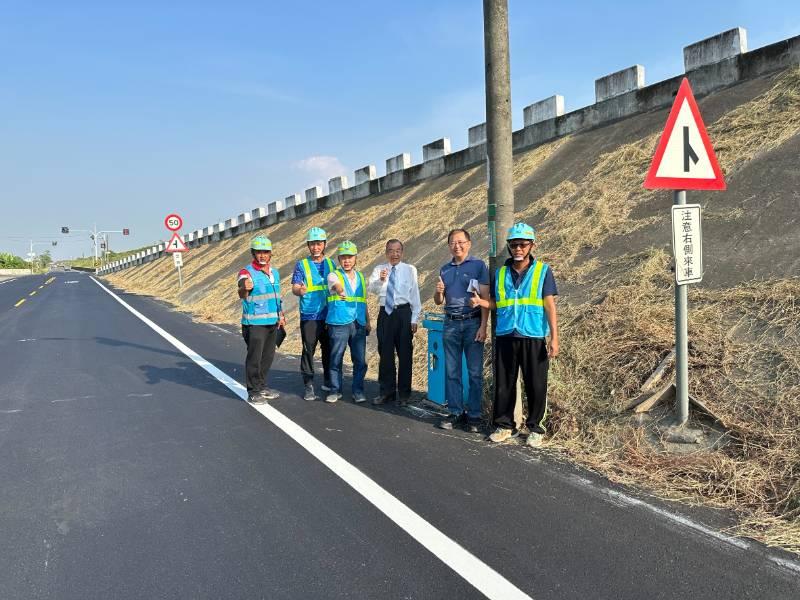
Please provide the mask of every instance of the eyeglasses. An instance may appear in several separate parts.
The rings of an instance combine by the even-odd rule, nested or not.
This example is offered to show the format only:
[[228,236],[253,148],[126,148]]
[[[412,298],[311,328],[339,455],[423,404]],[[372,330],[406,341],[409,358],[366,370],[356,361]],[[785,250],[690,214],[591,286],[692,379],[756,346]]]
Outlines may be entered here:
[[525,248],[533,244],[530,242],[508,242],[508,247],[512,249]]
[[468,244],[470,242],[467,240],[463,241],[457,241],[449,242],[448,246],[453,247],[459,246],[462,247]]

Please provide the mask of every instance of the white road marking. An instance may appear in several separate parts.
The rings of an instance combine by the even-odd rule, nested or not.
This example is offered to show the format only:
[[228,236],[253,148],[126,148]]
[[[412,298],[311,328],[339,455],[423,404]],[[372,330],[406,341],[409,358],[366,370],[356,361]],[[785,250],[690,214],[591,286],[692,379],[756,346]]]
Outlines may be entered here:
[[131,393],[126,395],[128,396],[126,397],[150,397],[154,394],[150,393]]
[[0,410],[0,413],[7,414],[12,414],[22,412],[22,409],[10,409],[8,410]]
[[[438,558],[491,600],[533,600],[529,596],[489,566],[437,529],[366,475],[270,405],[251,406],[304,448]],[[98,286],[167,341],[228,388],[242,400],[246,400],[247,392],[244,387],[124,301],[93,277],[90,277]]]
[[1,285],[12,282],[16,280],[16,278],[11,278],[13,279],[10,279],[0,282],[0,286]]
[[[565,479],[581,487],[589,488],[607,497],[610,502],[620,507],[635,506],[643,508],[671,521],[709,537],[716,541],[731,545],[743,550],[752,550],[754,546],[753,542],[724,534],[686,517],[654,505],[619,491],[601,486],[589,479],[578,475],[570,474]],[[800,573],[800,562],[791,560],[765,553],[764,557],[772,563],[795,573]]]
[[27,339],[21,339],[17,341],[19,342],[29,342],[36,341],[36,338],[25,338]]
[[225,334],[237,337],[239,336],[237,334],[211,323],[208,323],[207,326],[212,328]]

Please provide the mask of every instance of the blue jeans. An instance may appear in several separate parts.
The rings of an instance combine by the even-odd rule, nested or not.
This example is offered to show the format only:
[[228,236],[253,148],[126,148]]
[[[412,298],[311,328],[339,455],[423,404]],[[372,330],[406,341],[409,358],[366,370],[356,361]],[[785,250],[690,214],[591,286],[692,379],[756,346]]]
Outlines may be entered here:
[[[452,320],[445,317],[443,333],[443,342],[445,358],[445,397],[449,412],[457,416],[466,412],[469,418],[481,418],[481,408],[483,372],[483,355],[484,343],[474,341],[480,325],[480,317],[466,320]],[[466,408],[463,402],[462,369],[462,354],[466,357],[466,361],[469,380],[469,388]]]
[[346,325],[336,325],[328,324],[328,333],[330,340],[330,370],[331,382],[335,393],[342,394],[342,367],[345,350],[349,345],[351,358],[353,365],[352,394],[364,393],[364,380],[367,370],[367,365],[365,356],[366,350],[366,328],[355,321]]

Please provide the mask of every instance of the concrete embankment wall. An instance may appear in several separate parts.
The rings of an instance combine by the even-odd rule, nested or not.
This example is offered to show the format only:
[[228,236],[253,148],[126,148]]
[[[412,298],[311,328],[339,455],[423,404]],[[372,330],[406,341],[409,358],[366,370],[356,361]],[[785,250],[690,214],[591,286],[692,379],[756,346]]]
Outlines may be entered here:
[[[596,101],[591,105],[564,114],[564,97],[557,94],[523,108],[524,128],[513,133],[514,152],[518,154],[560,138],[611,124],[617,121],[669,106],[683,76],[689,78],[696,96],[702,97],[712,92],[800,64],[800,35],[748,52],[746,30],[737,27],[683,48],[684,74],[650,85],[645,85],[645,67],[634,65],[598,79],[595,83]],[[300,218],[325,209],[411,186],[430,179],[484,164],[486,148],[486,123],[469,128],[467,148],[452,153],[449,137],[440,138],[422,146],[423,162],[413,165],[410,153],[401,153],[386,160],[386,174],[378,178],[375,165],[367,165],[355,171],[353,185],[349,187],[347,175],[342,175],[329,180],[327,195],[317,186],[238,215],[183,235],[183,239],[190,248],[217,242],[280,223]],[[163,243],[112,263],[100,270],[101,274],[114,272],[147,263],[166,255]]]

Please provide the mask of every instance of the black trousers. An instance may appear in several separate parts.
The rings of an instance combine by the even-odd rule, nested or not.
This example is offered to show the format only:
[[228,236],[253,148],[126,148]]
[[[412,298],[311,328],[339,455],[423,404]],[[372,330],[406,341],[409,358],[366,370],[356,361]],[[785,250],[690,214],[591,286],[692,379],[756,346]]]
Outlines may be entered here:
[[[411,328],[411,305],[405,304],[394,308],[391,314],[387,314],[384,308],[380,308],[377,323],[378,350],[380,358],[379,365],[379,372],[380,394],[384,396],[393,396],[396,392],[401,400],[408,400],[411,394],[413,339]],[[398,370],[395,372],[395,352],[398,360]]]
[[330,342],[325,321],[321,320],[301,320],[300,325],[302,343],[301,368],[304,383],[309,383],[313,381],[314,373],[314,357],[318,343],[321,348],[321,357],[323,368],[324,384],[329,385],[331,380],[330,375]]
[[242,334],[247,347],[247,353],[245,365],[246,385],[248,393],[252,394],[264,390],[266,386],[266,378],[274,358],[276,346],[277,323],[272,325],[242,325]]
[[495,394],[493,412],[493,422],[497,427],[515,428],[514,414],[518,371],[521,369],[528,406],[527,426],[531,432],[545,433],[544,422],[547,404],[546,397],[549,362],[545,338],[519,338],[508,336],[498,336],[496,340],[495,366],[494,370],[495,384]]

